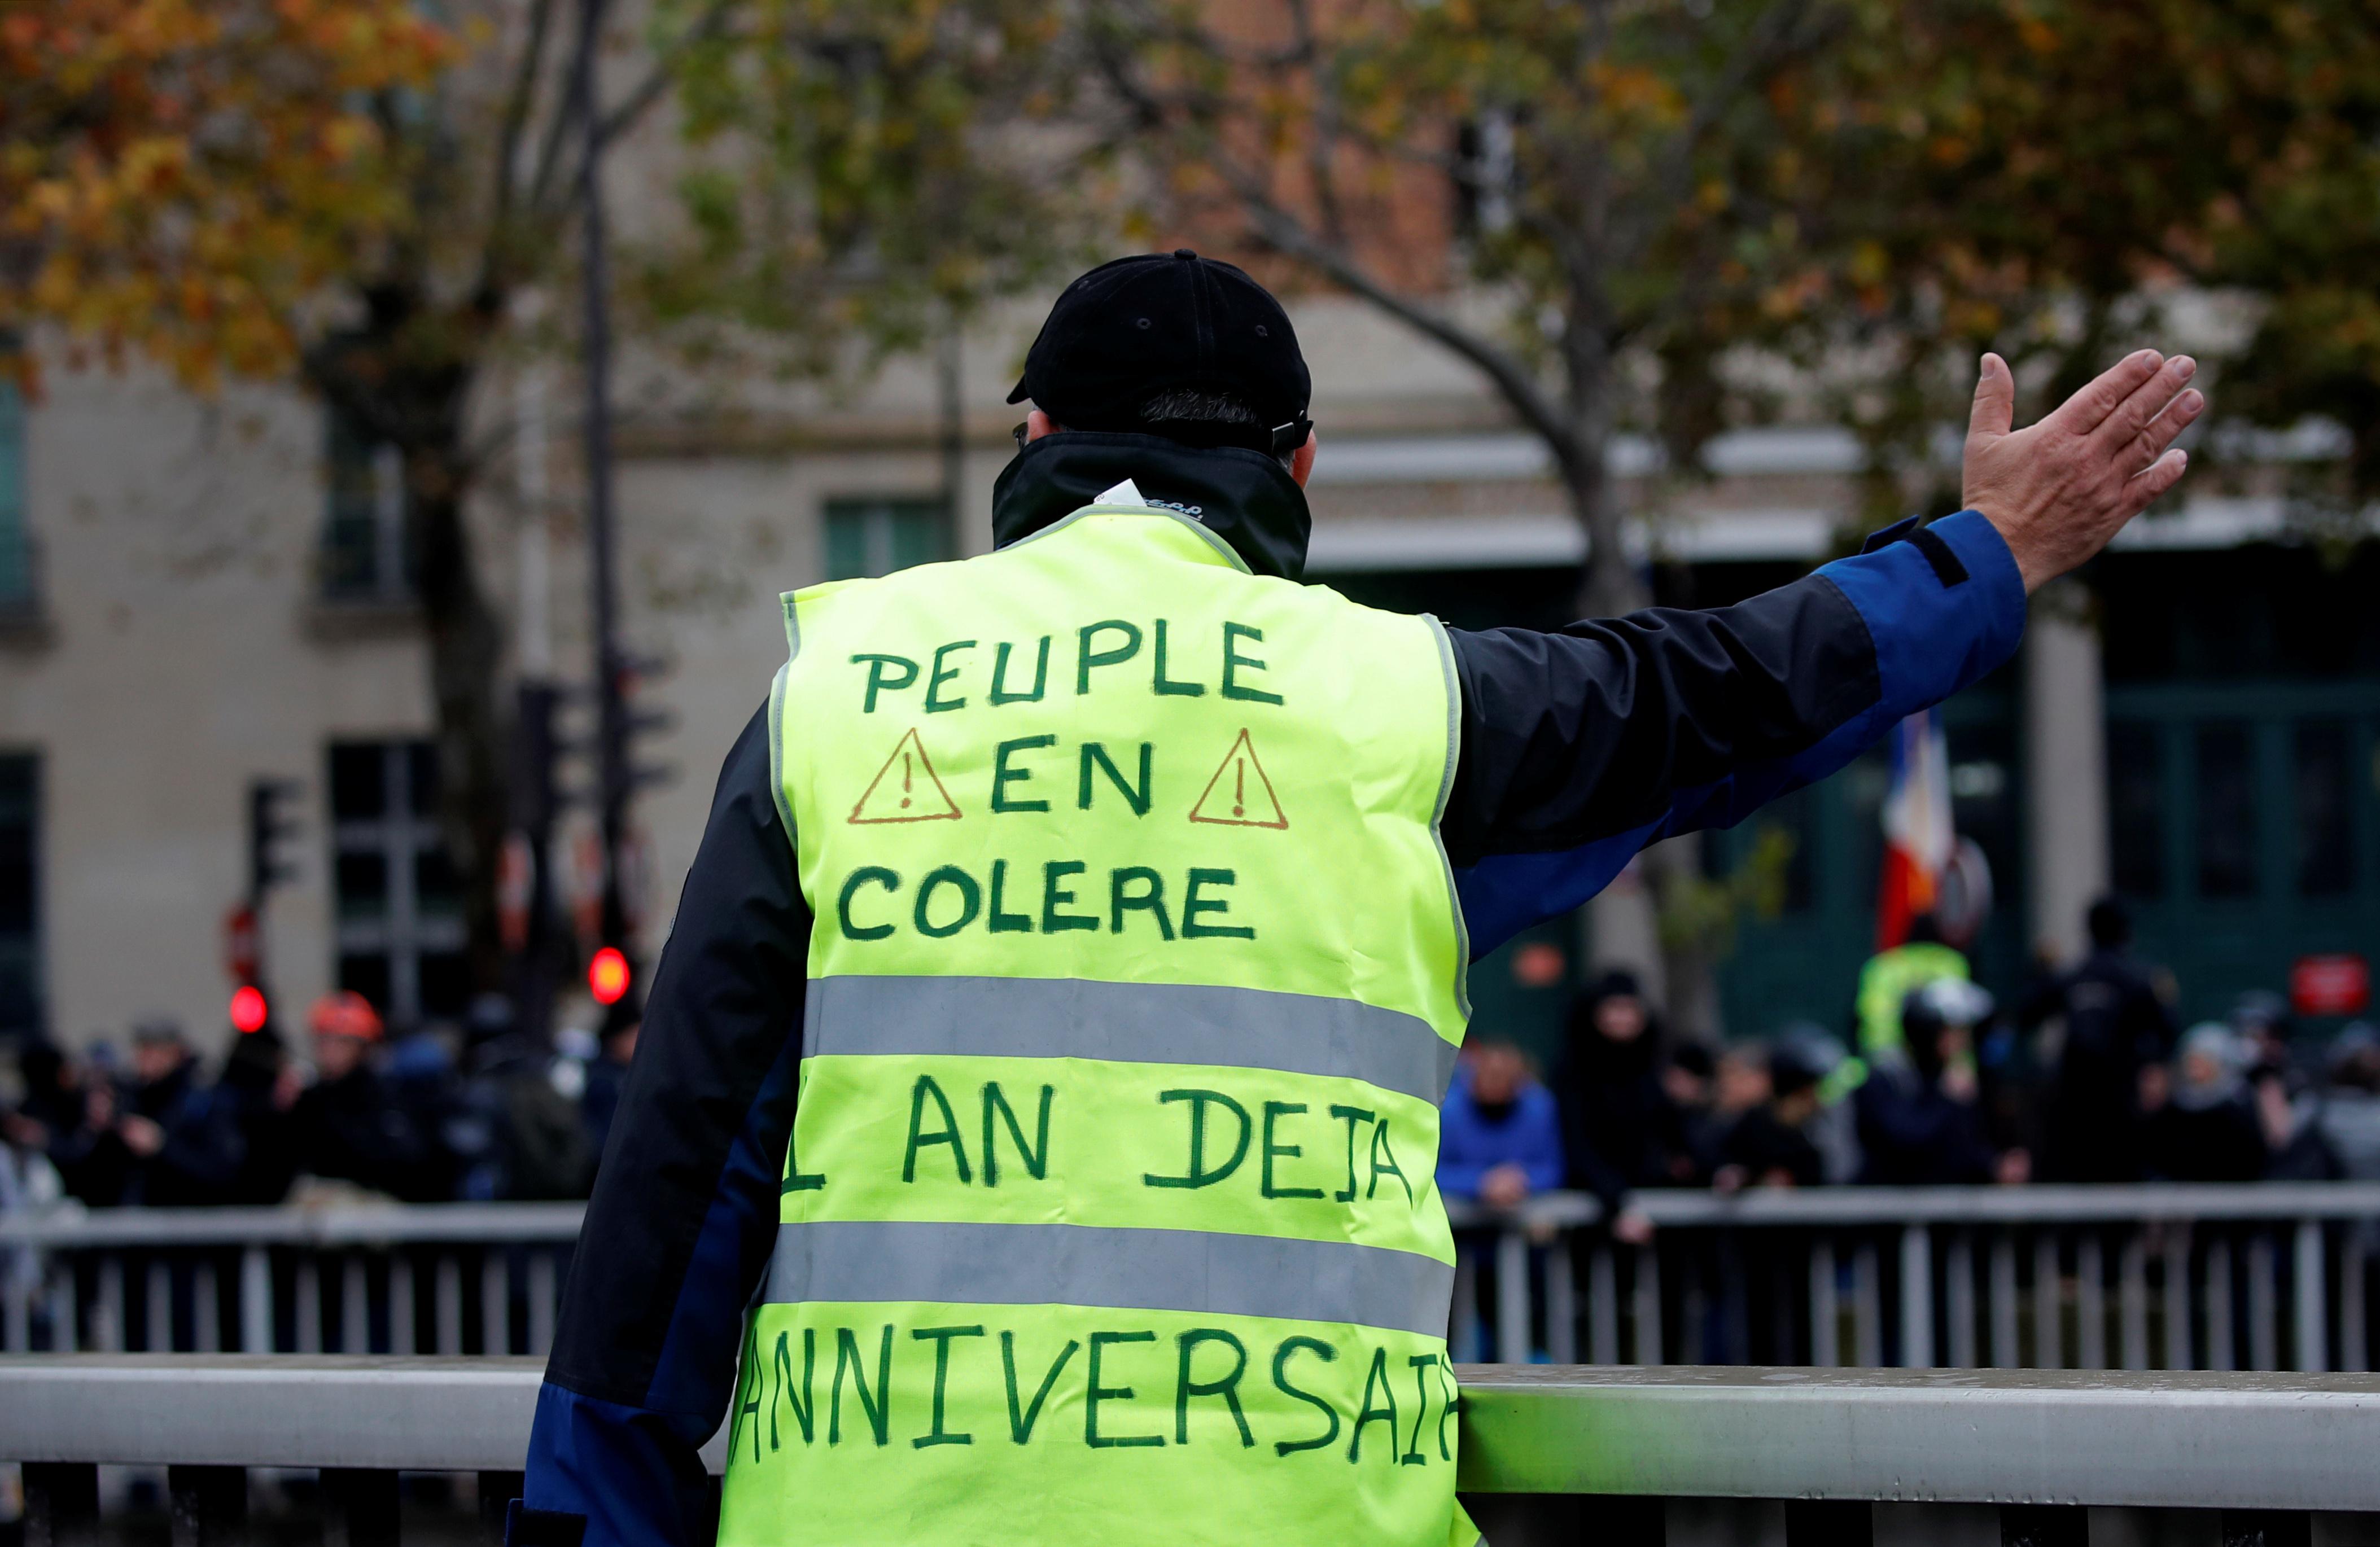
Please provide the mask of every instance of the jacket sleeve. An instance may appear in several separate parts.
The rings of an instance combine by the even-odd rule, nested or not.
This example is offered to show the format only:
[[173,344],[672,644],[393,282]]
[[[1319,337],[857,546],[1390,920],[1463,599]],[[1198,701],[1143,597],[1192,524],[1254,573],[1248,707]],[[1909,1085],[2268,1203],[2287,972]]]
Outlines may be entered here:
[[744,1310],[765,1269],[776,1228],[782,1169],[794,1113],[810,921],[776,794],[765,709],[747,726],[726,760],[710,817],[647,999],[646,1015],[573,1263],[530,1440],[524,1495],[508,1534],[516,1547],[583,1541],[587,1547],[710,1543],[715,1505],[698,1447],[718,1428],[729,1403]]
[[2013,655],[2025,622],[2025,592],[2007,544],[1982,515],[1970,510],[1920,527],[1913,518],[1876,534],[1863,552],[1733,607],[1707,610],[1650,610],[1616,620],[1581,622],[1560,631],[1451,631],[1463,702],[1458,772],[1442,827],[1475,956],[1594,897],[1642,847],[1670,835],[1733,824],[1772,798],[1842,768],[1900,719],[1969,686]]
[[1558,1106],[1550,1093],[1540,1088],[1528,1098],[1529,1142],[1522,1162],[1533,1193],[1558,1190],[1564,1182],[1564,1157],[1560,1118]]

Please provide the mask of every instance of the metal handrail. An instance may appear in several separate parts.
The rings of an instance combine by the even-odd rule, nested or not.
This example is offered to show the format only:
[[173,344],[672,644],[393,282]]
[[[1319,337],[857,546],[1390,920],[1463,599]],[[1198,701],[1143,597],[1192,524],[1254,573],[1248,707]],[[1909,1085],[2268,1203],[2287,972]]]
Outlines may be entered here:
[[[1471,1493],[1845,1499],[2380,1512],[2380,1376],[1681,1368],[1645,1369],[1462,1366],[1461,1486]],[[60,1356],[0,1359],[0,1458],[36,1463],[516,1471],[522,1467],[542,1365],[528,1359],[416,1360],[225,1356]],[[717,1435],[703,1454],[715,1472],[724,1458]]]
[[[2380,1219],[2380,1181],[2290,1183],[2046,1185],[1997,1187],[1750,1189],[1730,1195],[1682,1189],[1641,1190],[1630,1200],[1659,1227],[2041,1224],[2178,1220]],[[416,1242],[565,1244],[576,1239],[586,1206],[576,1202],[93,1210],[69,1206],[44,1213],[0,1215],[0,1244],[70,1250],[151,1246],[264,1245],[356,1247]],[[1510,1213],[1450,1199],[1449,1211],[1458,1227],[1517,1225],[1565,1228],[1597,1223],[1601,1206],[1588,1194],[1560,1191],[1541,1194]]]
[[1461,1485],[1474,1492],[1842,1499],[2362,1512],[2380,1511],[2380,1473],[2370,1459],[2380,1438],[2380,1376],[1691,1367],[1645,1368],[1464,1366]]
[[[1548,1192],[1508,1213],[1456,1203],[1449,1210],[1461,1231],[1451,1330],[1457,1348],[1519,1361],[1541,1346],[1553,1360],[1686,1359],[1806,1358],[1818,1364],[2102,1365],[2233,1368],[2361,1369],[2370,1362],[2366,1255],[2380,1211],[2380,1183],[2316,1183],[1640,1191],[1632,1201],[1658,1227],[1655,1245],[1632,1248],[1587,1231],[1601,1215],[1594,1197]],[[585,1216],[583,1204],[568,1203],[87,1211],[77,1206],[0,1218],[0,1251],[17,1258],[0,1290],[0,1348],[200,1350],[541,1353],[552,1345],[562,1280]],[[1791,1318],[1800,1331],[1753,1338],[1746,1263],[1763,1275],[1765,1328]],[[1707,1292],[1732,1308],[1723,1320],[1696,1311]],[[1479,1279],[1493,1273],[1492,1314],[1479,1303]],[[1531,1251],[1566,1233],[1574,1250]]]
[[[2113,1223],[2160,1220],[2275,1220],[2380,1218],[2380,1181],[2203,1183],[2044,1184],[2015,1187],[1830,1187],[1802,1189],[1755,1188],[1726,1194],[1704,1190],[1651,1189],[1633,1192],[1628,1202],[1658,1227],[1781,1227]],[[1449,1199],[1449,1214],[1458,1227],[1520,1225],[1561,1228],[1592,1225],[1602,1217],[1598,1201],[1586,1194],[1560,1191],[1540,1194],[1512,1211],[1495,1211],[1475,1203]]]
[[577,1239],[586,1206],[579,1203],[504,1203],[159,1209],[129,1208],[87,1210],[72,1205],[43,1213],[0,1215],[0,1245],[67,1250],[178,1246],[298,1246],[328,1248],[426,1243],[567,1244]]

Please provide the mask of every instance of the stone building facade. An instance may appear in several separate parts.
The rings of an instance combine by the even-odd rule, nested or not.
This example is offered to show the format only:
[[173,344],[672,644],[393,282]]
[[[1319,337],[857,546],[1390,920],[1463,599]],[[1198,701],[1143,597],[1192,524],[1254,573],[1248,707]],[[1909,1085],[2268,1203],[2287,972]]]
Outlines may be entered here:
[[[271,894],[262,934],[267,973],[285,1009],[344,983],[406,1021],[458,1009],[460,930],[434,819],[424,650],[401,570],[402,499],[382,459],[295,393],[244,386],[201,400],[147,374],[55,369],[38,402],[0,406],[0,1032],[42,1027],[68,1041],[119,1036],[134,1017],[166,1011],[211,1038],[228,993],[223,927],[245,884],[248,788],[260,777],[292,781],[294,877]],[[2380,635],[2352,600],[2372,562],[2276,544],[2277,502],[2208,489],[2141,525],[2086,589],[2045,596],[2023,658],[1951,709],[1960,817],[1994,860],[1999,901],[1978,952],[1986,978],[2014,988],[2037,944],[2071,952],[2083,903],[2113,881],[2137,897],[2150,949],[2179,956],[2193,1009],[2274,978],[2304,951],[2364,949],[2380,919]],[[619,478],[626,639],[669,666],[642,694],[674,718],[648,751],[674,773],[638,800],[640,934],[658,946],[700,830],[719,758],[763,697],[783,649],[774,594],[824,578],[985,549],[992,480],[1011,452],[1004,396],[1038,313],[1028,307],[983,328],[960,350],[957,518],[945,514],[944,391],[931,361],[898,361],[854,393],[781,393],[735,417],[643,411],[631,383]],[[1293,308],[1316,379],[1315,577],[1381,604],[1433,610],[1463,626],[1562,622],[1584,549],[1537,445],[1510,425],[1468,369],[1354,302],[1317,297]],[[1645,447],[1621,448],[1633,495],[1664,513],[1646,552],[1665,598],[1706,605],[1791,577],[1835,551],[1856,501],[1857,445],[1826,426],[1736,432],[1711,448],[1711,480],[1658,484]],[[1756,1033],[1790,1018],[1838,1021],[1871,925],[1879,769],[1864,764],[1779,808],[1797,841],[1783,913],[1748,923],[1723,976],[1727,1029]],[[516,654],[586,680],[585,577],[566,378],[505,380],[491,397],[544,430],[482,494],[473,523],[490,586],[511,619]],[[1478,974],[1481,1010],[1542,1037],[1589,952],[1560,926],[1510,948]],[[1734,864],[1742,837],[1703,844],[1706,864]]]

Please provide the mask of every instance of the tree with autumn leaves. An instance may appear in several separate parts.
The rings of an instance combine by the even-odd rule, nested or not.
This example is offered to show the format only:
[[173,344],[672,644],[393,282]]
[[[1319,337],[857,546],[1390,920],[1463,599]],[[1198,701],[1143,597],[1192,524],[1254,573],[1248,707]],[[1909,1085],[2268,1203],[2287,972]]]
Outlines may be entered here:
[[[1137,191],[1143,220],[1267,254],[1280,276],[1354,296],[1469,363],[1548,455],[1590,544],[1584,603],[1608,612],[1643,600],[1627,527],[1658,513],[1627,507],[1611,457],[1621,432],[1649,435],[1684,477],[1719,429],[1784,414],[1852,425],[1872,449],[1874,514],[1923,495],[1935,426],[1955,417],[1977,351],[1996,347],[2048,399],[2191,299],[2245,320],[2209,362],[2218,410],[2278,425],[2325,414],[2352,440],[2322,491],[2349,510],[2380,488],[2380,29],[2354,0],[1694,0],[1655,7],[1598,0],[655,0],[639,34],[617,33],[599,135],[622,141],[666,105],[677,122],[682,220],[622,263],[626,308],[659,337],[822,369],[855,335],[883,348],[918,344],[1109,217],[1117,187]],[[449,799],[483,972],[492,951],[491,856],[503,830],[501,624],[479,580],[464,509],[504,444],[479,397],[525,291],[565,284],[580,137],[565,86],[576,0],[464,0],[427,16],[398,0],[0,0],[0,330],[113,357],[152,357],[200,386],[224,375],[293,375],[402,456]]]
[[[429,82],[455,57],[456,40],[397,0],[293,0],[280,5],[223,6],[200,0],[41,0],[0,11],[0,331],[21,341],[40,323],[60,323],[70,341],[117,359],[133,351],[161,359],[191,382],[288,369],[301,346],[298,312],[405,224],[399,144],[385,134],[372,104]],[[18,352],[7,363],[24,372],[33,361]]]
[[2187,304],[2247,320],[2208,362],[2225,409],[2271,425],[2323,415],[2350,427],[2355,448],[2331,485],[2355,501],[2380,489],[2380,298],[2370,281],[2380,217],[2380,16],[2353,0],[2231,6],[2206,0],[1702,0],[1656,6],[1601,0],[1285,0],[1278,6],[1094,0],[1089,26],[1168,218],[1188,230],[1220,224],[1305,282],[1357,296],[1473,366],[1522,428],[1542,440],[1590,545],[1582,604],[1603,613],[1642,601],[1622,533],[1658,512],[1623,508],[1609,450],[1623,429],[1651,436],[1683,477],[1719,429],[1779,415],[1852,425],[1874,452],[1873,517],[1926,491],[1935,429],[1958,419],[1983,348],[2009,356],[2031,394],[2053,403]]
[[[2007,355],[2038,405],[2054,405],[2123,350],[2154,340],[2198,349],[2218,415],[2238,427],[2326,419],[2347,432],[2348,455],[2299,471],[2292,512],[2327,526],[2380,492],[2380,13],[2354,0],[2237,6],[2197,0],[1882,0],[1846,6],[1843,35],[1799,82],[1783,115],[1800,168],[1793,214],[1806,247],[1781,347],[1807,366],[1825,417],[1857,429],[1874,454],[1869,518],[1900,509],[1914,489],[1955,498],[1929,444],[1939,425],[1959,419],[1983,348]],[[2201,455],[2218,472],[2229,438],[2217,433]]]
[[[487,389],[498,361],[537,346],[518,303],[539,289],[569,286],[589,133],[569,84],[586,0],[463,0],[431,10],[403,0],[0,0],[0,332],[9,367],[31,381],[44,343],[114,361],[150,357],[201,391],[226,376],[294,379],[399,460],[406,500],[407,568],[426,636],[449,843],[463,878],[473,973],[483,987],[504,981],[493,883],[508,816],[504,626],[481,578],[468,506],[503,463],[509,428]],[[1044,7],[1019,0],[659,0],[598,39],[603,79],[590,137],[599,149],[626,143],[670,106],[681,132],[645,148],[683,163],[679,217],[621,246],[623,304],[656,344],[736,350],[783,370],[832,370],[856,337],[889,349],[960,324],[982,298],[1026,277],[1070,227],[1049,211],[1039,175],[1072,160],[1002,153],[1019,126],[1065,99],[1043,76],[1055,30]]]

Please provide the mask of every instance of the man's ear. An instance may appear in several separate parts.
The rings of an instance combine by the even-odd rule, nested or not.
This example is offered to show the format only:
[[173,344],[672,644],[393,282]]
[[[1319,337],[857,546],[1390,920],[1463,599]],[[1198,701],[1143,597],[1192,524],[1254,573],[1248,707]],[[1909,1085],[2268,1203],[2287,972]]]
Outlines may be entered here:
[[1308,482],[1317,453],[1317,432],[1310,428],[1306,439],[1292,454],[1288,469],[1294,481],[1302,488]]
[[1028,411],[1026,419],[1027,443],[1061,430],[1064,428],[1057,424],[1041,408],[1034,407]]

